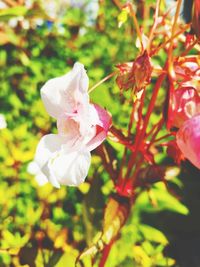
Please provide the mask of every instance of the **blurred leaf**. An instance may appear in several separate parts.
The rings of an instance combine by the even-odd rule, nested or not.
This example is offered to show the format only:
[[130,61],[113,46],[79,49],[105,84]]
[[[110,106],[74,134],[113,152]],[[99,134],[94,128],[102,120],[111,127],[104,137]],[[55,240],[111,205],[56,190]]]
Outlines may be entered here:
[[157,260],[157,262],[158,266],[162,267],[171,266],[175,266],[175,262],[176,263],[174,259],[170,258],[166,257],[168,258],[159,257],[161,258]]
[[[72,249],[68,252],[64,253],[62,257],[61,257],[59,261],[55,266],[56,267],[61,267],[65,266],[69,267],[73,267],[75,266],[75,262],[78,255],[77,251],[71,248]],[[90,267],[89,265],[88,267]]]
[[143,249],[141,246],[135,245],[133,248],[133,256],[138,266],[150,267],[152,266],[152,262],[151,259]]
[[127,21],[128,17],[128,13],[129,13],[127,8],[123,8],[121,12],[118,16],[118,27],[120,27]]
[[160,183],[157,183],[155,187],[154,187],[150,190],[151,194],[151,198],[153,198],[154,203],[151,203],[150,201],[148,192],[142,192],[137,199],[135,209],[141,212],[141,211],[150,212],[157,212],[163,210],[167,210],[179,213],[184,215],[188,215],[189,211],[186,206],[185,206],[177,199],[173,196],[166,190],[165,186],[162,182],[158,182]]
[[30,65],[31,62],[27,55],[23,52],[22,51],[19,55],[19,58],[24,66],[26,66]]
[[138,227],[145,239],[149,241],[156,242],[161,244],[166,245],[168,244],[168,240],[167,239],[162,232],[157,229],[150,226],[149,225],[139,224],[139,226]]
[[53,254],[50,258],[47,264],[48,267],[52,267],[59,266],[58,261],[59,263],[60,258],[61,258],[63,253],[61,252],[63,251],[55,251],[57,252],[53,252]]
[[30,237],[30,235],[29,233],[25,234],[27,235],[21,236],[19,232],[17,232],[14,234],[7,230],[4,230],[2,233],[3,239],[2,246],[5,248],[13,249],[16,248],[20,248],[24,246],[28,241]]
[[0,12],[0,20],[9,20],[11,18],[20,16],[24,16],[26,14],[27,10],[28,9],[24,6],[15,6],[17,7],[13,7],[5,9],[1,9]]

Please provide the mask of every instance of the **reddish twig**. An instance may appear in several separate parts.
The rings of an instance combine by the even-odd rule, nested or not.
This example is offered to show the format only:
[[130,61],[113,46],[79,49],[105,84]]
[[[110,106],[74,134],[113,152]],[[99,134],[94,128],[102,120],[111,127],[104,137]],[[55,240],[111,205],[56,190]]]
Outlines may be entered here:
[[101,259],[99,263],[99,267],[104,267],[109,254],[110,250],[112,246],[115,241],[115,239],[111,240],[111,241],[108,245],[107,244],[103,250]]

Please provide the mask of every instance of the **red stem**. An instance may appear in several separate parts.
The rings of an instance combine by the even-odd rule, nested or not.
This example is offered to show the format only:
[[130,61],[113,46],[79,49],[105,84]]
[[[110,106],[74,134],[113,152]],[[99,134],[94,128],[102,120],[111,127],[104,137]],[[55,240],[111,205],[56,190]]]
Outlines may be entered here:
[[114,239],[112,240],[111,241],[108,245],[107,244],[103,250],[101,259],[99,263],[99,267],[104,267],[109,254],[111,248],[115,240]]
[[151,44],[153,37],[153,35],[158,23],[159,9],[161,0],[157,0],[156,3],[156,8],[154,16],[154,22],[152,27],[150,31],[149,37],[148,50],[149,52],[150,50]]
[[137,139],[139,135],[141,125],[142,121],[142,112],[144,103],[145,93],[145,88],[144,90],[141,97],[140,105],[138,111],[138,120],[136,134],[136,138],[135,142],[137,143]]
[[125,147],[123,155],[121,162],[120,169],[119,170],[119,174],[117,179],[118,181],[123,178],[123,167],[126,161],[127,149],[127,147]]
[[156,142],[158,142],[169,137],[172,137],[173,135],[174,134],[170,133],[168,134],[167,134],[163,136],[162,136],[159,138],[154,140],[154,144]]
[[144,157],[143,156],[142,154],[141,157],[138,162],[135,169],[133,176],[134,177],[131,177],[133,189],[135,186],[135,185],[138,173],[140,169],[143,162]]
[[[154,88],[152,97],[150,101],[146,115],[144,121],[143,127],[136,141],[135,146],[135,151],[133,152],[131,157],[128,163],[127,174],[126,173],[127,178],[129,176],[137,154],[141,144],[144,139],[147,126],[152,112],[156,101],[159,90],[164,79],[166,75],[165,73],[162,73],[159,77],[156,83]],[[165,69],[167,65],[166,63],[164,69]]]
[[151,138],[151,140],[149,146],[150,147],[152,143],[153,143],[155,139],[163,124],[164,120],[163,116],[157,124],[157,125],[156,129]]
[[134,116],[136,105],[138,103],[134,102],[136,103],[132,102],[132,111],[131,109],[130,119],[128,127],[128,138],[130,136],[132,127],[133,126],[133,122]]

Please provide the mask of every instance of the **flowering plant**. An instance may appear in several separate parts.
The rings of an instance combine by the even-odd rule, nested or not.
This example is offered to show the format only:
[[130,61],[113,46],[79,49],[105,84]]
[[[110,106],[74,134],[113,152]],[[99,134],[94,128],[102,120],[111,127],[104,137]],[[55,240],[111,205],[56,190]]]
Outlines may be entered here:
[[[166,23],[165,19],[167,13],[161,18],[159,14],[160,1],[158,0],[155,12],[154,22],[148,37],[142,34],[132,4],[128,3],[124,6],[117,2],[120,9],[119,22],[120,28],[130,15],[133,19],[138,37],[137,45],[140,50],[138,55],[133,61],[117,64],[117,70],[109,75],[92,88],[90,92],[114,75],[122,97],[126,90],[130,92],[129,104],[131,108],[127,131],[116,127],[116,123],[111,126],[111,115],[99,106],[89,102],[88,85],[88,77],[82,64],[76,63],[71,71],[65,75],[48,81],[41,89],[42,100],[48,113],[57,120],[58,134],[49,134],[44,136],[39,143],[36,152],[35,160],[38,164],[42,172],[55,187],[60,187],[60,184],[77,186],[84,182],[90,165],[90,151],[97,148],[96,153],[102,158],[103,163],[113,182],[115,193],[109,200],[104,215],[104,224],[101,238],[92,247],[80,254],[77,260],[77,264],[87,255],[94,255],[99,251],[103,251],[99,266],[104,266],[108,253],[120,230],[129,216],[130,210],[142,189],[162,180],[166,185],[167,168],[156,162],[156,155],[158,148],[166,146],[169,154],[173,156],[175,164],[179,164],[185,158],[189,159],[196,167],[200,168],[200,113],[199,78],[200,68],[198,55],[187,56],[188,52],[197,46],[197,39],[188,45],[184,34],[189,25],[177,24],[181,1],[177,1],[176,13],[171,25]],[[124,152],[120,163],[114,166],[113,152],[105,145],[103,150],[101,144],[108,134],[111,142],[116,142],[124,146]],[[160,112],[158,121],[152,125],[151,118],[155,111],[160,89],[165,81],[165,95],[163,101],[164,109]],[[187,50],[180,55],[174,56],[175,43],[177,36],[183,37]],[[161,44],[157,46],[156,33],[163,25],[170,28],[171,34],[165,36]],[[168,55],[164,66],[155,66],[154,58],[162,48]],[[172,147],[174,152],[170,154]],[[165,134],[160,136],[164,130]],[[112,211],[112,215],[108,214]]]
[[[199,151],[199,122],[200,118],[199,83],[200,68],[199,63],[199,13],[199,0],[187,1],[156,0],[150,1],[111,1],[58,1],[48,1],[47,5],[53,7],[52,11],[39,0],[15,1],[10,0],[0,3],[0,58],[2,83],[0,93],[1,110],[0,121],[1,152],[0,157],[0,206],[1,210],[0,237],[0,266],[76,266],[129,266],[168,266],[179,265],[180,257],[184,263],[194,250],[188,239],[193,231],[195,236],[199,229],[193,226],[198,224],[198,195],[200,158]],[[182,252],[182,242],[184,237],[189,248],[186,253]],[[171,258],[181,250],[181,254],[175,260]],[[177,238],[181,239],[181,246],[177,244]],[[29,173],[34,175],[40,187]],[[175,232],[169,234],[170,226]],[[193,210],[186,218],[189,210]],[[183,21],[182,14],[186,17]]]

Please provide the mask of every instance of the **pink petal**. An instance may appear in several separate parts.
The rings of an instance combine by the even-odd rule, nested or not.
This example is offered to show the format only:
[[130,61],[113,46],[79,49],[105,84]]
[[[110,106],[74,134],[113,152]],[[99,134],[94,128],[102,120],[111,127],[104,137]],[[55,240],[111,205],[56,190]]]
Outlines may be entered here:
[[102,143],[105,139],[107,135],[109,129],[112,123],[112,119],[110,114],[104,109],[99,106],[100,105],[94,104],[92,105],[93,109],[93,122],[92,122],[96,129],[96,132],[93,138],[87,143],[87,147],[90,151],[94,149]]
[[186,120],[187,120],[198,114],[200,111],[200,98],[196,90],[192,87],[181,87],[174,91],[174,93],[171,105],[171,110],[169,114],[170,127],[175,127],[180,128]]
[[75,63],[73,69],[69,72],[63,76],[52,79],[45,83],[45,84],[41,89],[41,96],[45,107],[47,111],[52,117],[57,118],[62,114],[67,113],[65,112],[71,113],[75,111],[80,103],[84,103],[84,105],[89,105],[89,97],[87,92],[88,88],[88,77],[85,70],[83,65],[80,63]]
[[178,146],[181,151],[186,158],[190,161],[198,168],[200,168],[200,114],[186,121],[182,126],[177,133],[176,140]]

